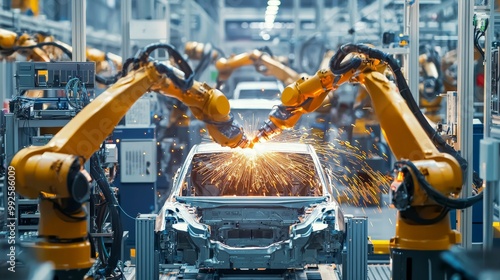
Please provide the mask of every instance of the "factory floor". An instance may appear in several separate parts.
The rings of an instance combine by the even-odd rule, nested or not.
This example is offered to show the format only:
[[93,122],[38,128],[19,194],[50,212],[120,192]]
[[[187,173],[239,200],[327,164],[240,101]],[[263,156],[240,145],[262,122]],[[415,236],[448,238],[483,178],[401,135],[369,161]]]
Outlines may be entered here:
[[[284,273],[278,273],[274,274],[263,272],[259,274],[251,273],[246,274],[242,273],[233,274],[229,273],[222,274],[214,272],[208,273],[195,270],[187,271],[187,273],[183,270],[172,270],[160,272],[159,280],[174,280],[178,279],[191,280],[213,280],[217,279],[232,280],[240,280],[244,279],[248,280],[252,279],[267,280],[285,279],[290,280],[341,280],[341,279],[334,265],[318,265],[320,266],[297,271],[292,271]],[[369,264],[368,271],[368,280],[390,280],[390,270],[389,265]],[[136,280],[135,267],[129,267],[124,269],[124,275],[126,280]]]

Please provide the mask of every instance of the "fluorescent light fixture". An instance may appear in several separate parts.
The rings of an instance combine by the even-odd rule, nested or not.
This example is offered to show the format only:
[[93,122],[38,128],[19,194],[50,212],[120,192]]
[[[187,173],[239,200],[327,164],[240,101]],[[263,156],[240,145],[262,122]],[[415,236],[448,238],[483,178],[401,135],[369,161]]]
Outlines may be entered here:
[[265,18],[266,23],[268,21],[274,21],[276,17],[275,15],[266,15]]
[[279,7],[277,6],[267,6],[266,11],[278,11],[279,9]]
[[[274,28],[274,22],[279,9],[279,5],[281,4],[281,1],[277,0],[269,0],[265,15],[265,28],[270,29]],[[269,38],[265,39],[263,35],[263,40],[269,40]]]

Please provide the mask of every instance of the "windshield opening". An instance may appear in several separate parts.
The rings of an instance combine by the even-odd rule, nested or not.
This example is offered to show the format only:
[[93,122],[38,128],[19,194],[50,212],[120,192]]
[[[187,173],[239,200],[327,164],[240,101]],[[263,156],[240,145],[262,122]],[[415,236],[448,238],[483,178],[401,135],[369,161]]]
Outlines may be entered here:
[[184,179],[182,195],[195,196],[323,196],[323,190],[312,156],[305,154],[278,152],[268,152],[258,155],[250,155],[245,152],[225,152],[221,153],[208,153],[195,155]]

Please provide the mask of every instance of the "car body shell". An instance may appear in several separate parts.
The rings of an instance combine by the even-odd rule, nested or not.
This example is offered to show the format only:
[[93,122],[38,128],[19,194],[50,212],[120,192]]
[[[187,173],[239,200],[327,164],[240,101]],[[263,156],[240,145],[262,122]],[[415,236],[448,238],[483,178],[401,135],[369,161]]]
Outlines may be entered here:
[[[344,216],[332,194],[332,189],[313,147],[305,144],[283,143],[267,143],[266,150],[287,157],[301,156],[306,158],[305,162],[314,164],[309,169],[308,176],[314,176],[314,187],[307,186],[304,193],[275,193],[269,192],[265,195],[245,195],[245,192],[233,194],[220,190],[203,193],[188,185],[190,179],[194,181],[192,173],[199,158],[211,159],[225,153],[238,153],[242,150],[225,148],[213,143],[207,143],[194,146],[176,176],[171,194],[160,211],[156,223],[156,234],[162,262],[193,265],[199,268],[228,269],[281,269],[302,268],[307,265],[340,262],[344,241]],[[230,175],[216,170],[217,176],[224,176],[218,183],[231,181]],[[280,165],[279,156],[270,163]],[[291,171],[283,176],[293,177],[295,173]],[[204,169],[208,163],[203,162]]]

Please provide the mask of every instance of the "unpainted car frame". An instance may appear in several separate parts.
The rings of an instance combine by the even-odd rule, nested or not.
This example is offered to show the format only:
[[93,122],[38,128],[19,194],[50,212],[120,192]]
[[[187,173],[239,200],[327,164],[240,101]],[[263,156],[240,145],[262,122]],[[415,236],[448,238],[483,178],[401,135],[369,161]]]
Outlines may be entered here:
[[[229,192],[224,193],[211,190],[205,193],[196,190],[196,186],[187,184],[193,179],[191,174],[197,157],[202,156],[210,158],[218,154],[242,152],[237,149],[227,149],[215,144],[200,144],[193,147],[182,167],[177,172],[172,192],[162,208],[156,220],[157,248],[160,252],[160,263],[193,265],[198,268],[223,269],[284,269],[303,268],[308,265],[341,263],[346,250],[346,222],[343,214],[332,193],[332,187],[312,146],[304,144],[276,143],[266,143],[266,147],[270,152],[281,153],[286,157],[293,155],[299,155],[310,159],[316,182],[314,187],[308,186],[300,193],[269,193],[265,196],[253,194],[247,196]],[[294,177],[292,173],[284,176]],[[231,180],[226,178],[219,182]]]

